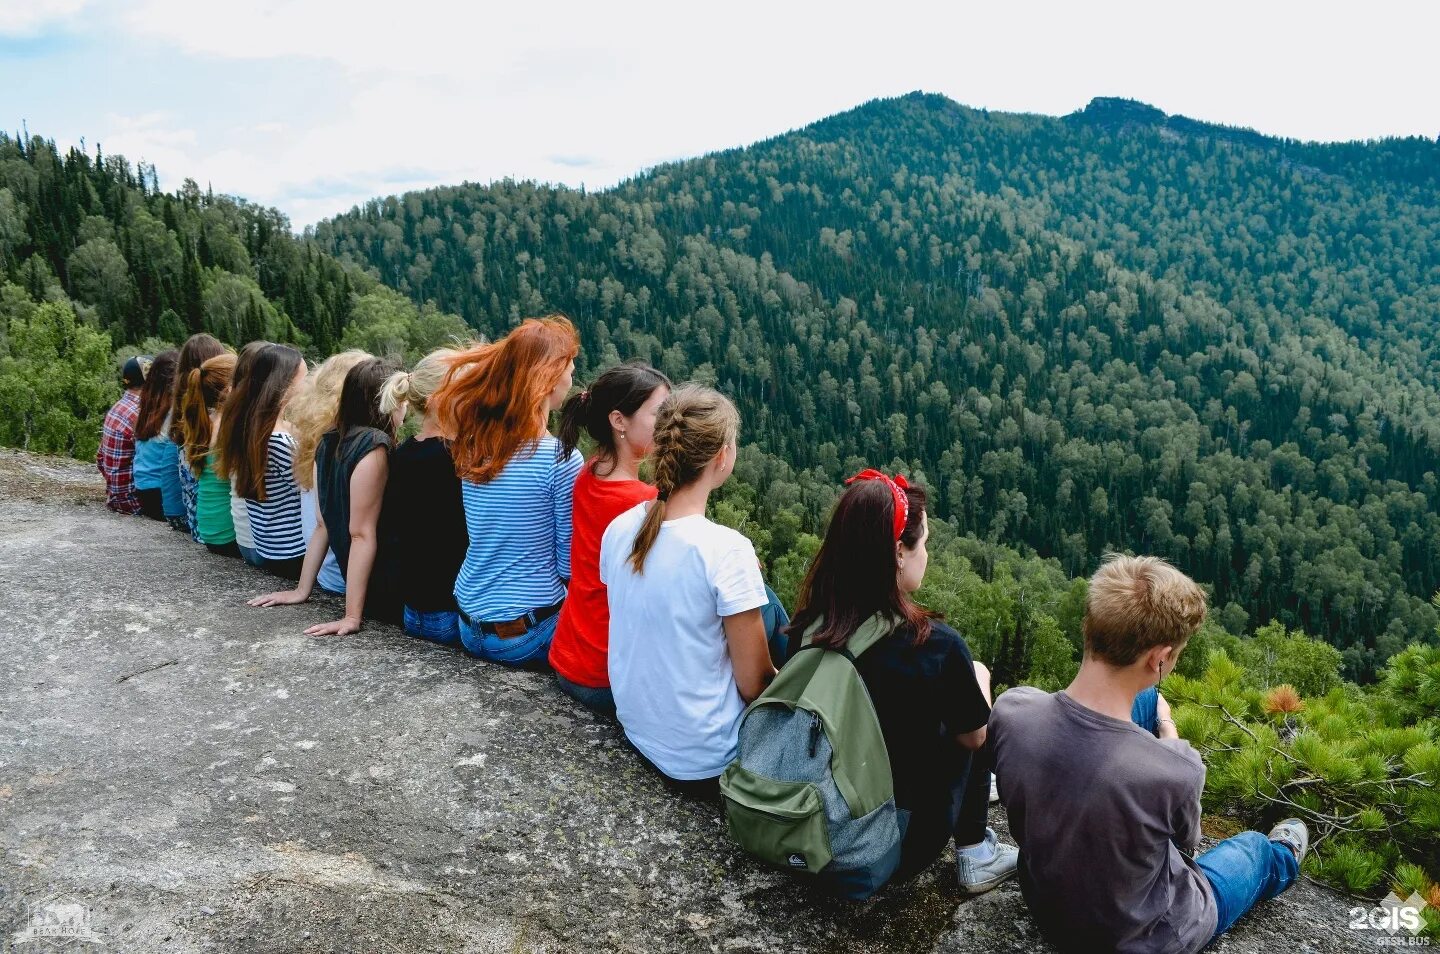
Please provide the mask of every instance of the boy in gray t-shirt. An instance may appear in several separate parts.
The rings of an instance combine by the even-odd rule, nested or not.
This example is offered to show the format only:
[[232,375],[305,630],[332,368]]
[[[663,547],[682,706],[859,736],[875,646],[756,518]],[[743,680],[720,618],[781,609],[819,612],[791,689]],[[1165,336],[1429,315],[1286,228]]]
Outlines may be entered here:
[[[1064,951],[1195,952],[1228,928],[1256,902],[1276,896],[1293,882],[1309,842],[1305,826],[1294,818],[1278,824],[1268,837],[1247,831],[1192,859],[1200,837],[1200,799],[1206,771],[1197,751],[1178,738],[1166,704],[1155,690],[1205,616],[1204,595],[1190,579],[1158,558],[1111,556],[1091,580],[1084,621],[1085,655],[1079,674],[1066,690],[1051,695],[1030,687],[1013,688],[997,699],[988,725],[999,789],[1020,854],[1018,872],[1024,898],[1048,939]],[[1158,711],[1145,729],[1134,721],[1148,700]]]

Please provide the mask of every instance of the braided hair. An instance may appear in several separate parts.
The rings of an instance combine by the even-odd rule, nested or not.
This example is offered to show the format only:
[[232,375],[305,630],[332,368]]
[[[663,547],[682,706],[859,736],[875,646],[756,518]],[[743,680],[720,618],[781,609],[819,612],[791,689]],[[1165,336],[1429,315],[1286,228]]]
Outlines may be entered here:
[[737,439],[739,424],[739,415],[734,405],[716,390],[688,383],[673,391],[662,404],[657,415],[655,430],[655,450],[652,458],[658,497],[650,506],[633,546],[630,562],[637,574],[643,573],[644,563],[665,519],[666,505],[672,493],[695,482],[712,460]]

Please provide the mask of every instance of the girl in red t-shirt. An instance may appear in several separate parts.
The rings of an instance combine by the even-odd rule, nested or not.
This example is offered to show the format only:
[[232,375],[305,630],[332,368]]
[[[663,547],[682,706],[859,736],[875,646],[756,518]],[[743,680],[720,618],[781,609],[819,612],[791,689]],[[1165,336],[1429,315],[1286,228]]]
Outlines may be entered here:
[[662,372],[642,363],[625,363],[603,372],[587,390],[569,398],[562,408],[559,438],[566,446],[575,446],[582,430],[593,440],[597,450],[575,479],[572,508],[571,577],[548,657],[562,691],[596,711],[613,717],[615,708],[607,673],[609,618],[606,588],[598,578],[601,538],[613,519],[639,503],[656,497],[656,488],[640,481],[639,464],[653,449],[656,412],[670,392],[670,382]]

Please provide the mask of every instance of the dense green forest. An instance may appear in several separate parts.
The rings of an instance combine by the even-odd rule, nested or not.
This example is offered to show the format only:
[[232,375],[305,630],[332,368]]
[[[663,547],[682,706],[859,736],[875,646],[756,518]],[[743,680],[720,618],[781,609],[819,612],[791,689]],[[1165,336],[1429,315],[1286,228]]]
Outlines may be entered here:
[[738,400],[744,419],[737,473],[714,498],[714,517],[748,534],[790,607],[844,473],[868,463],[906,472],[929,486],[936,501],[923,603],[945,614],[1003,685],[1064,686],[1078,666],[1086,576],[1107,547],[1163,553],[1209,586],[1216,608],[1165,685],[1183,735],[1205,752],[1211,824],[1256,827],[1299,813],[1318,834],[1310,873],[1360,895],[1417,890],[1440,903],[1440,759],[1437,517],[1437,363],[1436,144],[1420,140],[1316,146],[1196,123],[1133,103],[1103,100],[1066,119],[984,113],[921,95],[874,103],[749,148],[658,168],[603,194],[520,183],[454,187],[377,201],[297,238],[282,214],[194,185],[162,193],[152,168],[0,134],[0,443],[88,458],[105,409],[118,393],[117,360],[206,330],[235,345],[261,336],[294,342],[316,358],[350,346],[411,360],[458,336],[501,333],[520,317],[560,309],[574,317],[585,340],[578,379],[620,358],[647,357],[674,377],[716,382]]
[[748,442],[781,458],[756,469],[754,488],[767,515],[794,507],[806,527],[820,520],[836,477],[865,459],[922,475],[958,532],[1058,559],[1065,573],[1081,574],[1106,547],[1164,553],[1211,586],[1225,626],[1237,633],[1275,620],[1333,641],[1353,678],[1365,679],[1410,639],[1431,639],[1437,616],[1428,598],[1440,585],[1440,427],[1435,328],[1440,317],[1440,145],[1420,139],[1331,146],[1303,144],[1166,117],[1138,104],[1102,100],[1066,119],[986,113],[918,94],[868,105],[748,148],[663,166],[601,194],[512,182],[444,188],[375,201],[316,229],[321,245],[385,283],[495,333],[522,315],[560,309],[578,319],[591,369],[621,357],[648,357],[673,376],[716,380],[740,402]]
[[294,343],[319,356],[350,345],[387,353],[421,350],[467,331],[461,320],[415,304],[294,235],[283,214],[233,197],[204,192],[190,179],[174,194],[160,191],[154,167],[132,166],[122,157],[60,150],[37,136],[28,141],[0,133],[0,443],[85,458],[95,452],[104,411],[119,392],[112,358],[179,342],[193,332],[206,331],[233,345],[260,338]]

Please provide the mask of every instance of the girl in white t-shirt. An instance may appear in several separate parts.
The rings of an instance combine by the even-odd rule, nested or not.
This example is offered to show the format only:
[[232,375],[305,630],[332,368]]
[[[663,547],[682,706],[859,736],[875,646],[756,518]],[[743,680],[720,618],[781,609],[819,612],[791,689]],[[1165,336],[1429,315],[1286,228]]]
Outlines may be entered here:
[[705,519],[707,496],[726,481],[734,467],[739,419],[734,404],[712,389],[688,384],[674,391],[662,404],[656,418],[654,464],[658,500],[637,505],[614,520],[601,539],[600,576],[607,589],[610,615],[608,669],[618,719],[631,743],[661,774],[688,787],[707,790],[736,755],[739,723],[746,704],[758,696],[774,674],[761,609],[769,602],[753,545],[743,534]]

